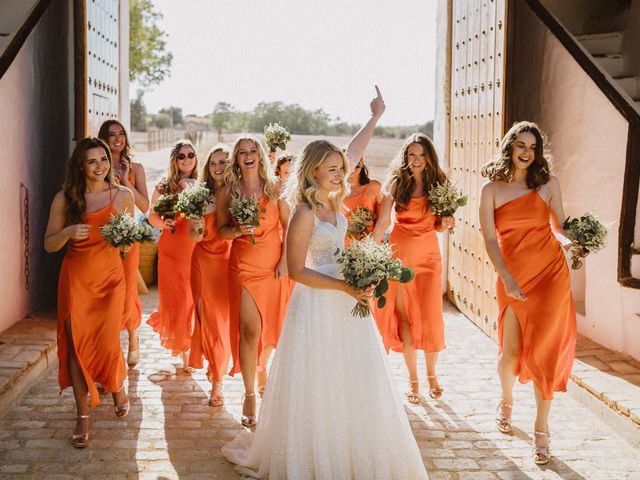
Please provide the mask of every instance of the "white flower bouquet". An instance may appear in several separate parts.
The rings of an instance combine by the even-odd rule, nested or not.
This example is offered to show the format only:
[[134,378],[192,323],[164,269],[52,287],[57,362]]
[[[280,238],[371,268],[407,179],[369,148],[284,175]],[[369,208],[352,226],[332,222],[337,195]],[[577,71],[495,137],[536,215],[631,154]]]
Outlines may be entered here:
[[369,227],[373,225],[375,220],[375,213],[366,207],[360,206],[349,214],[348,221],[347,236],[354,239],[361,240],[365,235]]
[[264,127],[264,134],[266,143],[268,147],[271,152],[275,152],[279,147],[282,151],[286,149],[286,144],[291,141],[291,137],[289,133],[285,127],[277,123],[272,123]]
[[[451,182],[447,180],[442,184],[438,183],[429,190],[428,194],[429,200],[433,214],[443,217],[451,217],[459,207],[465,206],[468,202],[468,196],[461,193]],[[449,229],[449,233],[453,233],[453,229]]]
[[[387,243],[379,244],[369,237],[362,240],[354,240],[346,250],[339,252],[337,262],[341,267],[341,272],[346,283],[353,288],[359,290],[364,290],[375,286],[374,295],[377,299],[378,308],[383,308],[386,303],[385,294],[389,287],[389,281],[395,280],[405,284],[414,278],[414,271],[409,267],[405,267],[400,260],[393,258],[393,251]],[[370,304],[358,302],[351,312],[354,316],[365,317],[371,314]]]
[[591,213],[586,213],[579,218],[572,218],[568,217],[563,224],[563,228],[567,237],[581,247],[581,251],[572,255],[572,269],[576,270],[581,268],[583,263],[580,259],[585,257],[591,252],[596,252],[606,246],[607,228],[596,216]]
[[[195,185],[185,188],[178,194],[176,202],[173,207],[173,211],[191,220],[196,220],[203,217],[209,200],[210,191],[204,183],[197,183]],[[199,229],[198,233],[202,233],[202,229]]]
[[[238,224],[248,226],[257,227],[260,225],[261,213],[265,213],[266,209],[260,207],[259,201],[254,197],[245,197],[247,196],[232,199],[230,209],[229,209],[232,216]],[[252,233],[250,237],[252,245],[256,244],[254,235]]]
[[108,223],[100,227],[101,232],[105,241],[115,248],[119,248],[121,258],[125,257],[126,252],[125,248],[130,246],[135,243],[142,241],[145,234],[145,229],[139,225],[131,214],[127,212],[122,213],[111,217]]

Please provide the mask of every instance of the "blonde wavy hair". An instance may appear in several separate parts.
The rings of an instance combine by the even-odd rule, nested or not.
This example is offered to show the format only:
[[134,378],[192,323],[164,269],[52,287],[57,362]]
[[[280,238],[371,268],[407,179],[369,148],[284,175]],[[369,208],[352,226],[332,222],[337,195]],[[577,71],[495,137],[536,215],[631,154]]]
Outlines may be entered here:
[[180,173],[177,162],[177,156],[180,152],[181,148],[188,146],[192,149],[195,154],[195,164],[188,178],[197,179],[198,175],[198,157],[195,147],[191,141],[184,139],[182,139],[175,142],[170,152],[170,160],[168,168],[164,178],[161,179],[156,186],[156,189],[162,194],[174,194],[179,192],[180,188],[179,182],[181,181]]
[[318,198],[318,192],[321,187],[313,175],[331,152],[336,152],[341,156],[345,173],[338,191],[329,193],[330,207],[336,212],[341,211],[342,201],[349,193],[349,187],[347,181],[347,175],[349,168],[349,163],[343,151],[329,141],[323,140],[316,140],[307,145],[294,163],[293,170],[286,185],[286,190],[283,196],[290,205],[305,205],[314,210],[323,204]]
[[209,189],[212,195],[216,195],[216,186],[215,181],[211,175],[209,168],[211,161],[212,156],[217,152],[221,151],[225,153],[229,156],[230,152],[230,148],[227,144],[219,143],[211,148],[208,152],[206,156],[206,160],[201,170],[198,180],[206,185]]
[[260,157],[258,163],[258,173],[261,181],[263,196],[267,198],[271,201],[277,201],[277,196],[278,180],[274,174],[267,154],[264,148],[257,138],[250,135],[242,135],[234,141],[231,147],[230,163],[225,172],[225,183],[228,189],[231,199],[236,199],[242,197],[241,186],[241,173],[240,166],[238,162],[238,153],[240,141],[248,140],[254,143],[259,153]]

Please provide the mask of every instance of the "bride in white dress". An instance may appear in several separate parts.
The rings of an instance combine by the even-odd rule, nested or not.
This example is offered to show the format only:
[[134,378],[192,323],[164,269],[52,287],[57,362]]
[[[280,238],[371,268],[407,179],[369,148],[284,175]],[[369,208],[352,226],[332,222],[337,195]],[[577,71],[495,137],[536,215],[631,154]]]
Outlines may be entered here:
[[372,292],[354,291],[342,280],[335,253],[343,248],[347,222],[341,212],[342,200],[347,193],[346,174],[349,167],[347,157],[355,163],[360,159],[384,108],[384,103],[376,86],[378,96],[371,102],[372,117],[351,141],[346,154],[328,141],[320,140],[307,145],[297,161],[296,180],[288,190],[293,208],[287,234],[287,261],[290,277],[297,282],[270,372],[270,380],[261,405],[256,433],[246,430],[222,448],[222,452],[242,473],[271,480],[426,479],[427,474],[401,402],[373,318],[354,318],[350,313],[356,301],[369,301]]

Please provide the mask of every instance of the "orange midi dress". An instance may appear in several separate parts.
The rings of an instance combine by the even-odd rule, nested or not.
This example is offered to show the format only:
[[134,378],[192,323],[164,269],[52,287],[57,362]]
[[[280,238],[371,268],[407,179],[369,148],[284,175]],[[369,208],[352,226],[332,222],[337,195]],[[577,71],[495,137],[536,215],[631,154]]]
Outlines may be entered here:
[[536,190],[496,208],[494,215],[499,246],[506,266],[526,296],[526,301],[519,301],[506,295],[502,281],[498,277],[496,289],[499,309],[498,328],[499,347],[502,352],[504,318],[507,308],[512,308],[517,317],[522,333],[522,351],[517,373],[521,383],[532,380],[545,400],[553,399],[553,391],[565,391],[575,355],[576,333],[576,316],[570,288],[570,274],[563,250],[551,230],[549,207]]
[[127,368],[121,348],[119,334],[121,327],[126,293],[124,273],[118,250],[106,243],[99,228],[108,222],[111,216],[117,214],[111,203],[95,212],[85,214],[83,223],[92,225],[88,239],[70,242],[59,274],[57,321],[57,333],[60,389],[63,390],[71,385],[68,361],[68,346],[65,331],[65,320],[70,319],[72,335],[78,361],[89,391],[91,408],[100,404],[96,382],[100,383],[107,392],[120,392],[127,374]]
[[217,229],[217,214],[213,212],[204,216],[205,226],[203,239],[197,243],[193,251],[191,269],[191,283],[196,311],[195,324],[192,338],[189,365],[195,368],[203,368],[203,356],[208,360],[208,377],[210,381],[221,381],[228,368],[230,353],[229,322],[229,260],[231,241],[219,237]]
[[177,217],[175,221],[175,233],[163,228],[158,245],[158,288],[159,304],[157,310],[151,314],[147,322],[160,336],[161,345],[176,354],[188,351],[190,347],[194,321],[194,303],[191,288],[191,259],[195,244],[189,236],[189,221],[182,217]]
[[443,305],[441,280],[442,260],[435,228],[438,218],[431,211],[426,197],[410,198],[406,210],[398,211],[389,240],[397,258],[415,271],[415,278],[404,285],[394,281],[389,282],[389,290],[385,295],[387,302],[383,309],[374,308],[374,316],[382,337],[386,350],[403,351],[404,346],[400,336],[400,321],[396,308],[397,293],[400,289],[406,311],[414,347],[428,352],[439,352],[445,348],[444,329],[442,310]]
[[[245,289],[254,301],[261,316],[261,335],[258,345],[258,359],[263,346],[277,346],[283,320],[281,316],[281,282],[276,277],[275,271],[281,255],[280,216],[277,204],[262,197],[259,206],[265,211],[261,213],[260,226],[256,227],[254,235],[256,244],[252,245],[249,234],[235,238],[232,243],[230,259],[230,334],[233,363],[230,375],[240,372],[239,346],[240,340],[240,305],[242,290]],[[265,365],[259,364],[258,369],[265,369]]]
[[[348,220],[350,214],[355,211],[359,207],[369,208],[376,216],[374,219],[374,223],[368,228],[366,233],[369,234],[373,232],[378,213],[378,206],[374,198],[367,194],[367,186],[365,186],[360,194],[356,195],[350,195],[343,200],[343,206],[344,204],[343,213]],[[350,242],[350,237],[346,237],[345,247],[348,247]]]

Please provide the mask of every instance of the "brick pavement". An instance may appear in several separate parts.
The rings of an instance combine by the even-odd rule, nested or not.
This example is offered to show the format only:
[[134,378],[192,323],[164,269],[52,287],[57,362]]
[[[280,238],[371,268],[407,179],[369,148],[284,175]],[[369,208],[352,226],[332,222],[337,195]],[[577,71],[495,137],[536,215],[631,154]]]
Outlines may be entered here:
[[[114,418],[110,396],[104,396],[102,404],[92,412],[90,446],[84,450],[73,449],[69,439],[74,423],[74,406],[70,388],[59,397],[55,369],[48,374],[7,412],[0,424],[0,478],[12,479],[35,478],[68,479],[74,478],[127,479],[238,479],[233,467],[220,456],[220,447],[238,432],[242,386],[239,378],[225,380],[226,407],[217,410],[207,405],[209,386],[202,370],[191,376],[175,371],[180,362],[159,346],[157,337],[146,324],[141,330],[142,362],[138,369],[130,370],[128,382],[132,408],[128,417],[121,420]],[[640,479],[640,433],[632,445],[618,437],[613,429],[568,395],[558,395],[551,416],[554,458],[547,467],[536,467],[529,458],[534,406],[531,385],[517,386],[515,394],[514,435],[503,435],[495,430],[493,416],[499,389],[495,369],[496,345],[448,304],[446,313],[448,348],[442,355],[439,371],[445,394],[439,402],[429,400],[422,406],[405,406],[431,479],[463,480],[506,479]],[[390,358],[400,391],[405,391],[406,375],[401,355],[393,354]],[[151,294],[142,298],[146,315],[150,312],[157,298],[157,292],[151,289]]]

